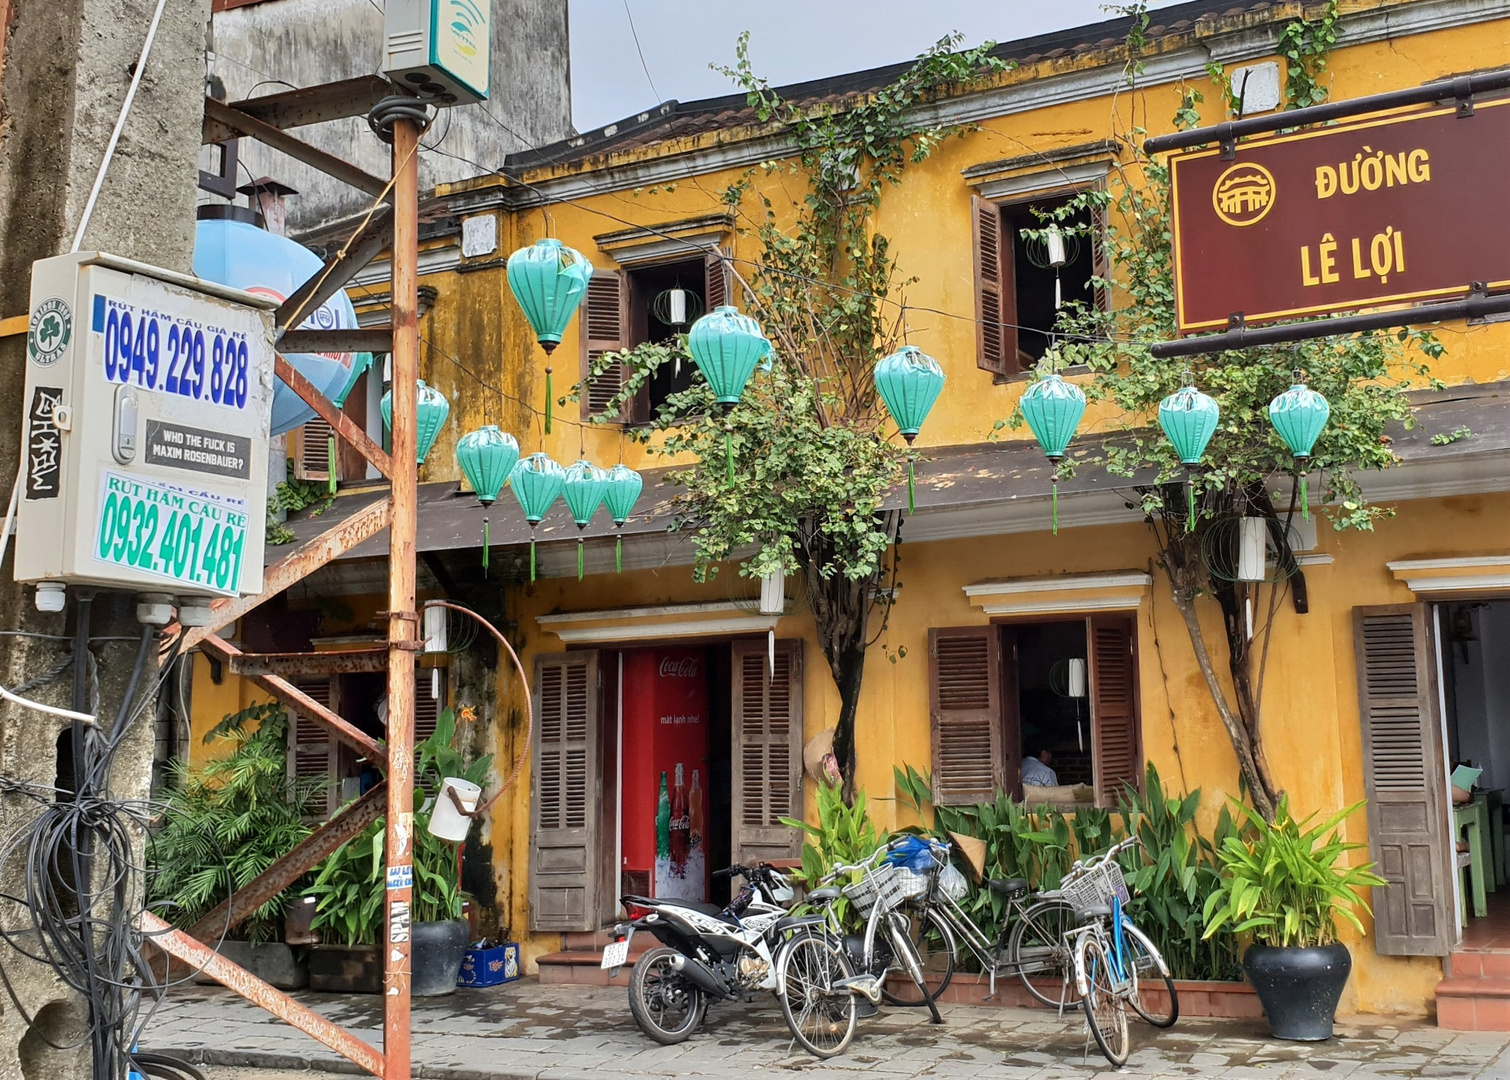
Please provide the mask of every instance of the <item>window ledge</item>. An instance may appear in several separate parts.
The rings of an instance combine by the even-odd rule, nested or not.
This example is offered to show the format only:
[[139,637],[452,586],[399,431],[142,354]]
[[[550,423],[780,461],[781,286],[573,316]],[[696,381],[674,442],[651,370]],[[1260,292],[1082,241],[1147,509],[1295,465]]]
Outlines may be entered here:
[[[993,376],[993,385],[1004,385],[1029,381],[1034,373],[1031,369],[1011,374]],[[1088,365],[1078,364],[1059,369],[1059,374],[1071,376],[1089,374],[1091,370]]]

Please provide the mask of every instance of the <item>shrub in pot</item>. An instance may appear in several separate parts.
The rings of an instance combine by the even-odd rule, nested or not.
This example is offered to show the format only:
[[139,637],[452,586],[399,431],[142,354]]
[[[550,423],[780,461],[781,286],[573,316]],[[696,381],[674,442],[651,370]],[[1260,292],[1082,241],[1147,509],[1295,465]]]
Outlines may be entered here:
[[1260,998],[1275,1036],[1289,1040],[1316,1041],[1331,1038],[1336,1007],[1351,970],[1351,958],[1346,946],[1337,940],[1337,918],[1343,919],[1361,935],[1365,931],[1354,907],[1369,908],[1357,890],[1386,883],[1372,871],[1372,864],[1342,865],[1343,857],[1365,845],[1344,843],[1337,826],[1364,804],[1359,802],[1312,826],[1316,813],[1298,821],[1290,814],[1287,797],[1281,799],[1272,823],[1251,809],[1234,802],[1246,823],[1242,834],[1226,837],[1218,851],[1223,880],[1205,904],[1206,937],[1225,930],[1252,938],[1243,960],[1244,971]]
[[[205,736],[206,744],[225,747],[228,752],[196,768],[181,759],[171,763],[164,822],[152,835],[148,849],[150,903],[178,928],[189,928],[311,834],[304,820],[313,814],[326,786],[322,780],[288,777],[286,758],[287,713],[280,704],[258,705],[229,715]],[[300,889],[298,883],[261,906],[237,927],[231,927],[218,947],[225,956],[281,989],[297,989],[307,979],[302,958],[281,941],[283,916]]]

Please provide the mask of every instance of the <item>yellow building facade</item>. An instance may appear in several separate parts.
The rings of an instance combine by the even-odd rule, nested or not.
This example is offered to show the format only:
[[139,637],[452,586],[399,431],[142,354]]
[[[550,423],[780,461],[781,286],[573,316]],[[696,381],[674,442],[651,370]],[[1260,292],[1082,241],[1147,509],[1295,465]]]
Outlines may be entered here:
[[[556,396],[580,381],[588,355],[653,339],[654,298],[674,286],[740,304],[740,281],[761,259],[758,242],[722,195],[745,177],[781,206],[802,195],[799,179],[759,167],[792,152],[780,129],[754,122],[740,98],[661,107],[605,130],[511,159],[503,172],[439,191],[421,266],[435,297],[422,322],[424,379],[452,401],[451,418],[422,471],[422,588],[478,607],[504,628],[530,674],[537,708],[530,726],[506,658],[447,657],[440,700],[481,707],[476,746],[498,755],[498,776],[536,741],[521,781],[490,813],[478,838],[488,922],[513,931],[530,962],[614,918],[617,897],[655,868],[634,864],[652,794],[625,788],[637,760],[644,658],[694,663],[708,731],[701,771],[706,858],[794,853],[796,838],[773,818],[812,809],[813,781],[801,772],[802,748],[835,723],[840,701],[796,581],[781,613],[761,611],[758,584],[726,572],[697,584],[687,539],[666,531],[669,489],[648,485],[614,571],[614,531],[601,521],[586,532],[586,577],[577,580],[575,529],[559,507],[539,529],[539,580],[527,580],[524,528],[508,495],[490,512],[495,549],[487,577],[480,573],[481,510],[456,492],[455,440],[487,422],[561,461],[625,462],[653,477],[669,463],[610,423],[586,423],[583,410],[613,390],[600,384],[560,408],[548,436],[542,418],[548,362]],[[940,361],[948,381],[919,438],[918,510],[903,522],[901,593],[869,655],[858,719],[858,778],[882,827],[910,823],[893,786],[895,764],[936,772],[956,733],[985,716],[995,783],[1015,787],[1020,758],[1050,748],[1063,780],[1104,805],[1151,762],[1172,790],[1201,789],[1209,818],[1239,789],[1236,764],[1144,524],[1125,490],[1089,471],[1063,486],[1058,535],[1049,533],[1048,473],[1026,431],[992,432],[1015,408],[1038,349],[1045,278],[999,253],[1001,322],[1024,327],[1000,352],[980,337],[982,227],[1010,247],[1028,209],[1105,182],[1120,158],[1115,138],[1135,126],[1166,132],[1186,90],[1201,90],[1203,123],[1224,118],[1209,62],[1253,87],[1284,84],[1276,37],[1303,6],[1195,3],[1154,11],[1136,89],[1129,89],[1125,25],[1118,22],[1000,47],[1014,66],[986,85],[932,104],[930,118],[966,127],[885,192],[875,220],[908,278],[909,340]],[[1419,733],[1413,746],[1429,819],[1425,842],[1393,844],[1400,823],[1358,813],[1345,828],[1385,865],[1393,936],[1358,939],[1343,1011],[1427,1015],[1457,933],[1445,770],[1461,759],[1486,768],[1482,787],[1510,780],[1510,689],[1497,682],[1510,657],[1510,425],[1502,419],[1510,377],[1510,330],[1459,323],[1442,325],[1444,393],[1420,395],[1418,428],[1395,438],[1403,465],[1363,480],[1370,497],[1399,511],[1370,534],[1319,528],[1298,545],[1308,610],[1279,606],[1262,706],[1268,762],[1300,814],[1369,799],[1388,814],[1399,785],[1372,766],[1386,742],[1370,738],[1368,642],[1406,635]],[[1334,101],[1502,66],[1510,56],[1510,3],[1345,1],[1323,79]],[[288,648],[372,637],[383,598],[381,549],[364,548],[276,600],[257,635]],[[507,289],[506,255],[551,234],[594,264],[594,287],[558,349],[546,358]],[[258,694],[198,658],[192,700],[198,733]],[[873,71],[789,91],[792,97],[865,93],[890,79]],[[354,482],[299,536],[313,535],[372,493]],[[359,309],[384,312],[381,283],[352,290]],[[1081,427],[1083,443],[1119,423],[1093,408]],[[1068,697],[1068,660],[1087,665],[1086,697]],[[1204,602],[1209,640],[1223,639],[1216,605]],[[329,691],[354,702],[374,696],[361,686]],[[326,767],[336,781],[352,772],[331,751]],[[1474,434],[1435,446],[1430,438],[1467,426]],[[953,701],[949,672],[970,683]],[[1439,894],[1412,895],[1426,879]]]

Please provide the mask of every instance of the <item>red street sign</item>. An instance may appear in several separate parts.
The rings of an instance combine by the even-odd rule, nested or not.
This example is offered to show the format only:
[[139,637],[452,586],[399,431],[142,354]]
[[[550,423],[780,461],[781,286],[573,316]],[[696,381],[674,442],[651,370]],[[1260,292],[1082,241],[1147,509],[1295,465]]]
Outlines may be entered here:
[[1178,155],[1171,160],[1174,263],[1178,329],[1183,333],[1226,328],[1235,313],[1251,324],[1347,310],[1466,295],[1475,281],[1494,288],[1510,286],[1510,215],[1505,212],[1505,186],[1510,173],[1510,101],[1479,102],[1471,116],[1459,117],[1454,107],[1388,115],[1240,144],[1229,161],[1215,148]]

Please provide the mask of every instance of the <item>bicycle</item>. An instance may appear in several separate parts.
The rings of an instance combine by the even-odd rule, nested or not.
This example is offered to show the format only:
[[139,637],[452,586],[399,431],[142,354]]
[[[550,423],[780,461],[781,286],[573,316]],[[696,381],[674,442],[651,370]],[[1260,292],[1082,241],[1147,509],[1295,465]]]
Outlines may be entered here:
[[[808,901],[820,907],[827,933],[844,942],[845,949],[859,970],[876,978],[878,999],[887,976],[896,970],[905,973],[930,1011],[932,1024],[944,1022],[936,1004],[936,994],[929,989],[922,960],[908,932],[910,923],[898,909],[901,903],[926,891],[930,885],[930,875],[918,874],[890,858],[910,837],[889,841],[859,863],[834,865],[822,881],[825,886],[837,881],[842,875],[859,872],[860,879],[837,890],[821,889],[809,895]],[[845,935],[833,905],[841,892],[866,918],[864,935]]]
[[[929,839],[930,851],[935,862],[926,891],[905,909],[910,924],[909,935],[923,961],[924,971],[940,980],[933,996],[941,995],[950,983],[958,964],[961,940],[990,979],[986,1002],[995,998],[997,978],[1016,976],[1033,997],[1044,1004],[1062,1010],[1066,1004],[1073,1004],[1067,935],[1077,924],[1074,908],[1056,892],[1031,893],[1025,879],[991,879],[987,887],[1005,897],[1008,907],[994,945],[941,881],[941,873],[948,860],[949,846]],[[903,1006],[919,1006],[923,1000],[911,994],[912,987],[905,984],[881,991],[889,1002]],[[1059,997],[1052,997],[1042,984],[1058,985]],[[934,941],[942,944],[934,953]]]
[[[1129,837],[1094,859],[1076,863],[1061,882],[1060,891],[1083,922],[1068,934],[1076,988],[1080,995],[1090,1033],[1109,1062],[1118,1067],[1125,1064],[1130,1050],[1127,1005],[1153,1027],[1168,1028],[1176,1022],[1179,1012],[1178,997],[1168,966],[1152,941],[1124,914],[1124,906],[1131,898],[1116,856],[1141,843],[1137,837]],[[1140,995],[1140,973],[1158,972],[1170,1002],[1166,1011],[1156,1011]]]

